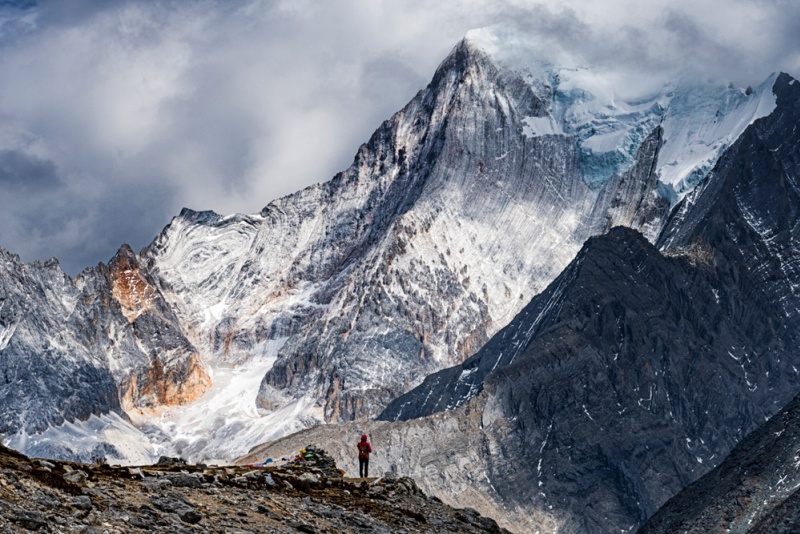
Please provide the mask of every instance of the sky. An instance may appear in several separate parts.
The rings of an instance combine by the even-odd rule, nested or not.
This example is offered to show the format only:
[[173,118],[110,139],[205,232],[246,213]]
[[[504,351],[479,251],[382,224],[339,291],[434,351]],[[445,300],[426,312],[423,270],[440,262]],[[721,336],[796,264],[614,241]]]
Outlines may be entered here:
[[272,200],[332,177],[351,163],[359,145],[428,83],[438,65],[469,29],[495,24],[514,25],[540,42],[543,57],[562,52],[593,65],[623,65],[635,72],[685,72],[755,86],[775,70],[800,75],[800,3],[795,0],[446,0],[282,0],[266,1],[138,0],[0,1],[0,245],[28,262],[56,257],[69,275],[110,259],[124,242],[138,250],[147,245],[183,207],[227,213],[256,213]]

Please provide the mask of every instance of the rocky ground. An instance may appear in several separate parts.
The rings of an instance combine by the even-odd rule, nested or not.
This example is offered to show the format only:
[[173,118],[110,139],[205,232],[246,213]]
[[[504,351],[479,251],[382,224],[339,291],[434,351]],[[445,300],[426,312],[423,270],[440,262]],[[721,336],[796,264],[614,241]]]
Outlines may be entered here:
[[161,462],[157,465],[132,468],[31,459],[0,445],[0,532],[75,532],[90,533],[169,532],[173,533],[208,532],[242,533],[249,532],[309,533],[370,532],[506,532],[493,521],[470,509],[454,509],[421,492],[413,480],[406,478],[349,479],[343,477],[333,461],[324,451],[317,451],[313,458],[283,462],[265,467],[187,465],[177,462]]

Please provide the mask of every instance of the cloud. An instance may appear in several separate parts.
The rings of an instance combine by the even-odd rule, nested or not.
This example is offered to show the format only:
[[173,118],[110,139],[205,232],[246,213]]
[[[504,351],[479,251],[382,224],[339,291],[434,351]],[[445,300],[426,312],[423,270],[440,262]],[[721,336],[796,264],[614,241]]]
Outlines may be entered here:
[[410,0],[272,1],[99,1],[6,3],[0,4],[0,207],[0,245],[31,260],[58,256],[69,273],[110,258],[122,242],[143,248],[183,206],[226,213],[258,211],[271,200],[330,177],[347,166],[374,129],[426,85],[438,63],[469,29],[502,22],[516,25],[541,41],[542,54],[566,53],[590,64],[625,64],[633,71],[656,72],[686,69],[731,80],[740,85],[757,84],[773,70],[800,71],[800,5],[790,0],[653,0],[566,1],[486,0]]
[[52,162],[43,160],[16,150],[0,150],[0,188],[7,191],[19,190],[20,192],[36,194],[36,189],[43,188],[50,189],[61,185],[57,175],[55,166]]

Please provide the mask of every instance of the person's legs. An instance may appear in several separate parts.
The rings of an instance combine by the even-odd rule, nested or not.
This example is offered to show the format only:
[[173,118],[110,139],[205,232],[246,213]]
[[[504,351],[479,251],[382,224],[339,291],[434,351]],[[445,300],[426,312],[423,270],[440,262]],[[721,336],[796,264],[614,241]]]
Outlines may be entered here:
[[367,460],[364,460],[364,478],[368,478],[369,463],[369,459],[365,459]]
[[360,458],[359,458],[359,478],[364,478],[364,476],[365,460]]

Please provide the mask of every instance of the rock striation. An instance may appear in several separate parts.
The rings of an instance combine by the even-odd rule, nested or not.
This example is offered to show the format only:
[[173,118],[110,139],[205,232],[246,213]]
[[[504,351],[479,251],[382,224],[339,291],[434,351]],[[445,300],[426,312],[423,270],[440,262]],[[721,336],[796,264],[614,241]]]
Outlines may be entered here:
[[[88,435],[89,416],[130,418],[139,430],[118,422],[121,433],[191,459],[231,458],[259,442],[323,422],[362,420],[378,415],[393,399],[420,384],[429,374],[464,362],[505,326],[571,262],[587,239],[620,224],[636,229],[649,240],[670,239],[677,246],[694,246],[689,228],[717,195],[706,178],[733,146],[752,146],[742,141],[757,124],[789,124],[796,115],[793,79],[773,76],[752,91],[708,83],[659,82],[636,94],[614,72],[540,60],[535,44],[496,28],[471,32],[440,65],[429,84],[407,106],[385,122],[358,151],[351,166],[330,180],[274,201],[257,214],[224,216],[211,212],[182,211],[139,255],[124,247],[115,258],[70,280],[54,266],[25,266],[8,256],[0,282],[12,308],[32,310],[23,326],[7,312],[0,335],[0,361],[10,388],[0,408],[7,420],[4,441],[29,452],[58,440],[43,437],[45,431],[80,423]],[[105,383],[93,389],[83,377],[69,387],[93,390],[72,408],[52,378],[38,382],[36,376],[74,373],[72,360]],[[58,358],[52,370],[26,374],[16,371],[50,351]],[[792,164],[792,144],[778,149],[771,139],[768,146],[787,156],[773,164]],[[767,261],[777,252],[772,241],[753,261]],[[112,444],[106,437],[91,445],[73,445],[75,450]],[[788,259],[795,251],[788,240],[779,252]],[[789,260],[769,272],[793,272]],[[37,454],[67,457],[66,450]],[[790,287],[777,285],[772,300]]]
[[419,387],[393,401],[379,418],[393,422],[448,413],[459,420],[475,410],[481,411],[481,427],[474,440],[497,430],[479,464],[487,467],[491,488],[485,492],[499,496],[501,504],[536,510],[551,509],[562,530],[581,532],[637,528],[671,496],[721,461],[737,443],[798,393],[797,322],[799,182],[797,123],[800,84],[782,74],[775,83],[776,112],[754,122],[727,151],[704,181],[676,207],[658,242],[663,255],[630,230],[615,228],[606,237],[590,239],[573,263],[505,328],[464,364],[430,375]]
[[800,447],[800,397],[796,397],[784,409],[751,433],[713,470],[669,500],[638,532],[645,534],[677,532],[795,533],[800,527],[800,518],[798,504],[800,480],[796,466]]

